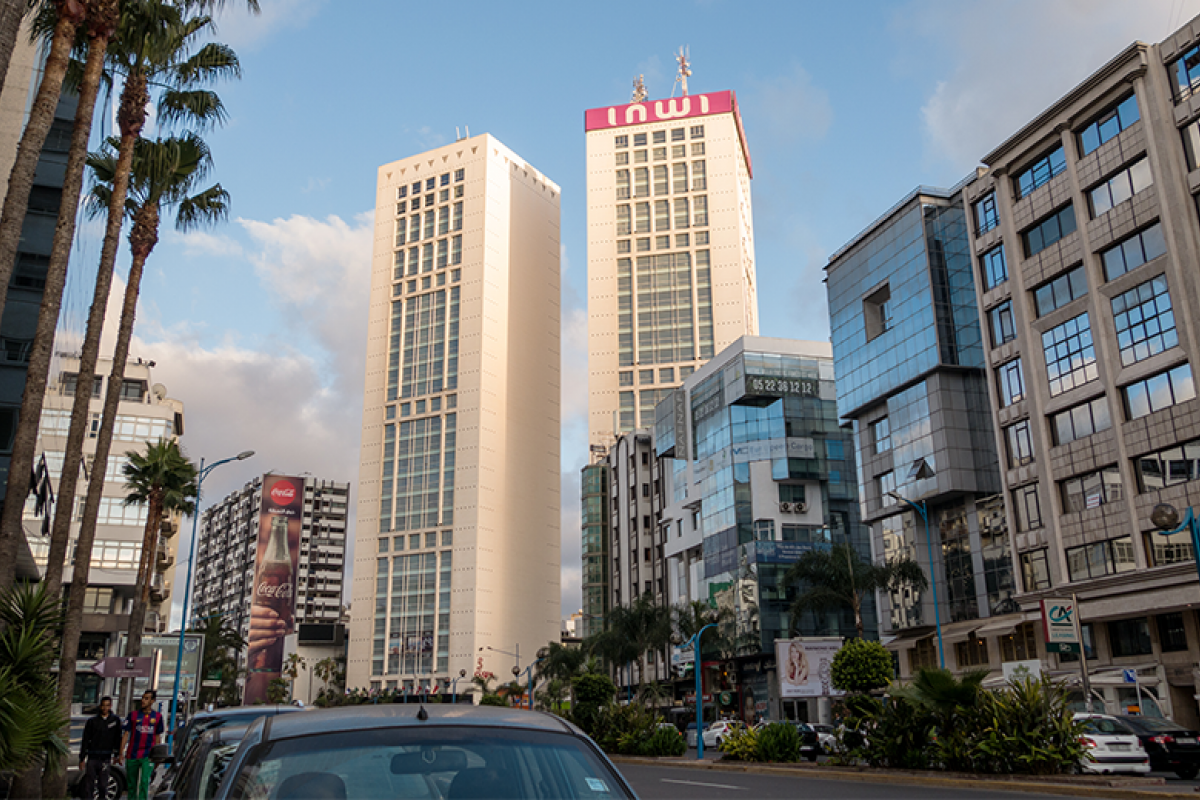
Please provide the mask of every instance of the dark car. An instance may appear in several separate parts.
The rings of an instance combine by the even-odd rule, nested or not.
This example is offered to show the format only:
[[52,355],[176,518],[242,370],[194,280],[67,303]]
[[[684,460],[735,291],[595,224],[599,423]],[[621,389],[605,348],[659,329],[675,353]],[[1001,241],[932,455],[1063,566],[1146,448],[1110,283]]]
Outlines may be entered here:
[[228,725],[208,730],[190,747],[184,759],[172,773],[170,781],[152,796],[155,800],[210,800],[215,794],[227,767],[248,728],[244,725]]
[[[800,755],[810,761],[816,761],[823,750],[820,744],[819,735],[814,727],[801,721],[785,720],[782,724],[789,724],[794,726],[798,732],[801,740]],[[762,720],[753,727],[756,732],[760,731],[767,726],[773,724],[780,724],[778,721]]]
[[[82,740],[83,731],[89,716],[72,716],[70,726],[69,752],[67,756],[67,783],[69,796],[77,798],[82,798],[84,772],[79,766],[78,758]],[[116,800],[126,791],[127,783],[126,773],[123,765],[109,764],[109,784],[103,800]]]
[[442,798],[448,800],[475,798],[594,798],[598,800],[634,799],[633,790],[597,746],[576,727],[551,714],[511,708],[412,704],[349,707],[260,719],[249,728],[224,776],[216,800],[270,797],[275,800]]
[[1181,779],[1190,780],[1200,774],[1200,733],[1165,718],[1122,715],[1120,719],[1137,735],[1149,757],[1152,771],[1174,771]]

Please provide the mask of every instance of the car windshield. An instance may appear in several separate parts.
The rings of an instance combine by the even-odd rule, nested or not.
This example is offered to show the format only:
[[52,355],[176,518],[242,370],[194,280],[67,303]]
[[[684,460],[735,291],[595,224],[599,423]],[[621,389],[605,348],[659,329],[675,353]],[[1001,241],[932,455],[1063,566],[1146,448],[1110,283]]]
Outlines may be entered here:
[[186,740],[181,742],[181,753],[186,753],[191,747],[205,732],[229,725],[247,726],[260,717],[275,713],[266,709],[260,710],[248,710],[244,713],[203,716],[195,719],[187,731]]
[[1115,719],[1094,717],[1085,719],[1085,731],[1089,733],[1107,735],[1131,735],[1132,731],[1122,722]]
[[208,753],[201,773],[199,791],[197,795],[198,800],[207,800],[214,797],[227,767],[238,747],[239,742],[232,742],[212,748]]
[[250,751],[230,787],[230,797],[252,800],[297,800],[301,798],[365,799],[422,798],[453,800],[481,797],[510,798],[539,798],[552,797],[611,800],[630,797],[616,773],[583,740],[567,734],[519,729],[416,726],[378,730],[319,734],[259,744]]
[[1169,719],[1158,717],[1138,717],[1137,719],[1125,721],[1130,726],[1141,729],[1156,732],[1182,732],[1186,730],[1183,726]]

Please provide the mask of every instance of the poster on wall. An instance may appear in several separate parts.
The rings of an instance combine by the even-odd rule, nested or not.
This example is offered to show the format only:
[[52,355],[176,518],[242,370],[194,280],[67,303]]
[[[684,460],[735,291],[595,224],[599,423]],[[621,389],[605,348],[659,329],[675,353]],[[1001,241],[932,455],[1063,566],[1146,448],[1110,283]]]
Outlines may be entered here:
[[788,640],[776,639],[776,663],[780,686],[780,697],[785,699],[796,698],[839,696],[843,693],[834,689],[831,683],[831,669],[833,658],[842,645],[841,639],[826,637],[819,638],[799,637]]
[[282,676],[284,637],[294,632],[295,600],[304,496],[304,481],[301,477],[266,475],[263,479],[247,659],[248,672],[243,700],[244,705],[267,702],[270,682]]

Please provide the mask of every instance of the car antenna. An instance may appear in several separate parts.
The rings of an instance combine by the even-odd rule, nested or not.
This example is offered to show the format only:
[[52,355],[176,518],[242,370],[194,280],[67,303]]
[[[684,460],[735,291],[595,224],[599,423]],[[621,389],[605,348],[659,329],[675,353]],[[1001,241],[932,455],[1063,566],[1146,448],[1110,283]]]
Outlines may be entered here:
[[425,721],[428,719],[428,715],[425,709],[423,703],[420,707],[416,717],[420,721]]

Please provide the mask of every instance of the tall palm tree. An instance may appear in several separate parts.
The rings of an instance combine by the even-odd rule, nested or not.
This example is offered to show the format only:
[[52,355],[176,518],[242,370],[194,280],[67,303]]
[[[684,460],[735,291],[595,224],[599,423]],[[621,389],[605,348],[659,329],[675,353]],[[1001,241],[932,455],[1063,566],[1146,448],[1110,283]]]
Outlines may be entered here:
[[711,623],[717,623],[717,627],[705,632],[701,639],[701,653],[715,653],[723,659],[732,657],[734,649],[732,633],[734,622],[734,614],[731,608],[724,607],[714,608],[704,601],[681,601],[671,610],[676,629],[684,641],[688,641],[699,631]]
[[[197,470],[194,464],[186,458],[176,441],[161,439],[155,443],[148,443],[145,454],[132,451],[125,453],[128,461],[123,468],[127,493],[125,505],[146,506],[147,513],[137,579],[138,592],[135,596],[130,618],[126,651],[127,656],[140,653],[142,636],[144,630],[157,542],[161,533],[163,520],[168,514],[177,513],[190,514],[194,512],[194,502],[197,492]],[[127,679],[127,691],[123,692],[125,703],[129,702],[133,679]]]
[[[94,464],[107,464],[121,394],[125,365],[130,345],[141,278],[146,261],[157,242],[160,217],[164,208],[175,208],[176,227],[183,231],[226,217],[228,194],[217,184],[196,193],[195,186],[207,176],[212,164],[208,147],[197,135],[192,134],[153,141],[139,139],[134,155],[126,210],[133,220],[129,236],[132,257],[110,375],[104,401],[100,428],[96,436]],[[84,598],[90,566],[90,556],[104,483],[103,466],[91,472],[79,533],[77,555],[64,628],[59,691],[60,701],[68,702],[73,685]],[[92,192],[99,208],[107,208],[117,161],[111,138],[107,149],[88,158],[96,179]]]
[[911,559],[902,557],[878,564],[863,560],[850,543],[838,543],[827,550],[819,549],[809,550],[789,568],[784,577],[785,584],[801,583],[801,589],[791,607],[793,629],[802,612],[809,611],[820,613],[849,608],[854,613],[857,636],[862,639],[864,630],[861,607],[864,597],[879,591],[896,591],[906,586],[922,590],[928,586],[928,580],[919,564]]
[[204,680],[220,680],[220,687],[200,687],[198,701],[201,705],[210,702],[223,702],[229,704],[238,704],[237,676],[238,672],[237,657],[246,647],[246,642],[233,622],[220,615],[211,615],[195,622],[189,631],[204,634],[204,647],[202,656],[201,675]]
[[12,54],[18,38],[26,6],[25,0],[3,0],[0,4],[0,91],[2,91]]
[[617,606],[610,610],[605,618],[605,629],[593,637],[590,643],[592,649],[615,666],[637,663],[638,681],[639,688],[644,681],[644,668],[643,659],[649,651],[663,651],[669,643],[672,630],[670,608],[656,604],[650,594],[642,594],[629,606]]

